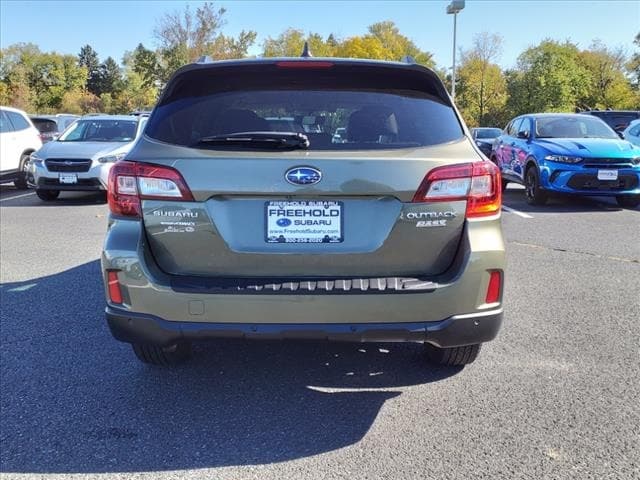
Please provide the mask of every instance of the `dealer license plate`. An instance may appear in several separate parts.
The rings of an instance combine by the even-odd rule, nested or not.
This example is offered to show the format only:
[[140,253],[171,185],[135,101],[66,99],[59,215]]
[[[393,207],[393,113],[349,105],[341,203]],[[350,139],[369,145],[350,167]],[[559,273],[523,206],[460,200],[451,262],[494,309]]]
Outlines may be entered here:
[[265,203],[265,242],[270,243],[339,243],[343,241],[343,203],[336,201],[270,201]]
[[616,170],[598,170],[597,176],[598,180],[617,180],[618,178],[618,171]]
[[59,183],[64,184],[75,184],[78,182],[78,178],[76,174],[59,174]]

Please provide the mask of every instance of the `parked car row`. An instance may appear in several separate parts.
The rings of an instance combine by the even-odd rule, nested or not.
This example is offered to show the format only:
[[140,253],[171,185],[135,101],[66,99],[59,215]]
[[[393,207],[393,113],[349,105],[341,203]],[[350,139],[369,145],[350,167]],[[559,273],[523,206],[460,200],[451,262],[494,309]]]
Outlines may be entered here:
[[30,155],[42,147],[42,142],[39,132],[25,113],[20,110],[8,107],[0,107],[0,183],[14,182],[16,188],[23,189],[27,188],[26,175],[26,170],[28,166]]
[[70,114],[56,114],[54,115],[30,115],[31,121],[40,133],[40,137],[43,143],[57,139],[68,126],[81,116]]
[[87,115],[72,123],[59,138],[46,144],[36,152],[32,154],[27,171],[27,181],[30,186],[36,189],[36,193],[41,200],[48,201],[56,199],[62,191],[106,191],[109,171],[113,163],[124,158],[142,132],[148,117],[141,115]]
[[106,191],[110,166],[125,156],[141,133],[148,118],[147,112],[136,112],[130,115],[117,116],[113,115],[92,114],[82,117],[64,114],[28,116],[25,112],[10,107],[0,107],[0,183],[13,182],[18,189],[34,188],[39,198],[45,201],[55,200],[62,191]]
[[[527,202],[533,205],[543,205],[552,193],[572,194],[615,197],[620,206],[632,208],[640,204],[640,149],[638,139],[640,132],[640,120],[633,120],[636,112],[593,111],[576,114],[563,114],[555,113],[522,115],[510,121],[503,131],[492,128],[472,128],[472,135],[479,149],[501,169],[503,190],[510,181],[524,185]],[[624,131],[616,132],[610,124],[604,123],[607,119],[619,128],[625,127],[620,122],[624,119],[630,122]]]

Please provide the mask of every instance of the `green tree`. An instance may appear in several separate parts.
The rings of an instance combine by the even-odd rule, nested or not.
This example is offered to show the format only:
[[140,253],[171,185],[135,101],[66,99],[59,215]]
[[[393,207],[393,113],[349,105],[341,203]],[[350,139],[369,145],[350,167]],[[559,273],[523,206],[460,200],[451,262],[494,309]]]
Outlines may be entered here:
[[97,52],[88,44],[81,48],[78,58],[78,65],[86,68],[87,72],[86,86],[88,91],[94,94],[98,91],[99,86],[100,66],[99,58]]
[[329,35],[326,40],[318,33],[309,33],[307,36],[302,30],[288,29],[275,38],[267,38],[263,45],[263,57],[299,57],[303,51],[304,43],[308,42],[311,54],[316,57],[328,57],[335,56],[336,50],[338,43],[333,35]]
[[219,59],[245,56],[249,48],[255,42],[256,33],[252,31],[241,31],[237,38],[225,36],[220,32],[225,23],[224,16],[225,8],[216,9],[212,2],[206,2],[193,13],[188,4],[182,12],[177,11],[167,14],[160,18],[154,30],[154,35],[159,44],[161,57],[159,77],[161,82],[165,82],[176,69],[183,65],[197,60],[200,56],[208,55],[215,59]]
[[493,126],[502,124],[505,120],[504,109],[507,99],[506,81],[501,69],[495,62],[500,55],[502,43],[501,37],[494,34],[482,33],[474,37],[472,48],[463,52],[460,66],[457,73],[457,94],[456,101],[468,125],[473,126]]
[[[273,38],[267,37],[264,42],[262,55],[265,57],[298,57],[302,53],[304,43],[307,38],[302,30],[294,29],[291,28],[286,30],[277,37]],[[317,55],[312,48],[312,53],[317,56]]]
[[552,112],[573,111],[581,99],[588,95],[591,76],[580,60],[577,46],[567,41],[563,43],[548,39],[543,41],[538,45],[527,49],[518,58],[517,70],[506,72],[509,99],[507,103],[512,116],[527,113],[548,111]]
[[300,57],[305,42],[308,42],[312,55],[318,57],[329,57],[364,58],[399,61],[406,56],[412,56],[416,62],[430,67],[434,66],[431,53],[421,50],[408,38],[400,33],[396,25],[390,21],[376,23],[370,26],[366,35],[350,37],[340,41],[332,34],[325,38],[316,33],[310,33],[306,35],[304,31],[290,28],[274,38],[267,38],[263,45],[263,57]]
[[399,60],[405,56],[410,56],[418,63],[428,67],[434,67],[435,63],[430,52],[420,50],[411,39],[401,34],[394,22],[390,21],[386,21],[373,24],[368,29],[370,35],[379,40],[386,51],[386,58],[390,60]]
[[108,57],[100,66],[99,70],[98,89],[98,94],[101,95],[105,93],[108,94],[116,93],[122,89],[122,79],[119,65],[117,63],[112,57]]
[[149,49],[145,48],[143,44],[139,43],[135,50],[132,52],[131,56],[132,70],[140,76],[144,86],[149,87],[153,86],[158,79],[159,69],[158,59],[156,53]]
[[336,50],[337,57],[352,58],[364,58],[380,60],[389,60],[391,56],[390,52],[385,48],[380,39],[370,35],[363,36],[358,36],[349,38],[340,43]]
[[580,52],[580,59],[582,64],[590,74],[591,81],[588,93],[581,99],[581,103],[592,108],[633,108],[635,99],[631,84],[625,74],[625,65],[627,61],[624,51],[620,48],[616,49],[610,49],[599,41],[594,41],[588,49]]

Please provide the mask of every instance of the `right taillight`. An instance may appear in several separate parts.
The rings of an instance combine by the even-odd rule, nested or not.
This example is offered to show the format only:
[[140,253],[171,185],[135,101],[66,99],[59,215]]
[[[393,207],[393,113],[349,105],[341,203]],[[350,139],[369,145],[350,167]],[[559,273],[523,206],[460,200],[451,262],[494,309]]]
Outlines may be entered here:
[[111,212],[116,215],[141,217],[141,200],[146,199],[186,201],[193,201],[193,197],[181,174],[173,168],[164,166],[126,161],[119,161],[114,164],[109,172],[108,191],[108,201]]
[[454,201],[467,200],[466,217],[470,218],[486,216],[496,214],[501,209],[501,181],[499,169],[491,162],[485,161],[445,166],[432,169],[425,177],[413,198],[413,203]]

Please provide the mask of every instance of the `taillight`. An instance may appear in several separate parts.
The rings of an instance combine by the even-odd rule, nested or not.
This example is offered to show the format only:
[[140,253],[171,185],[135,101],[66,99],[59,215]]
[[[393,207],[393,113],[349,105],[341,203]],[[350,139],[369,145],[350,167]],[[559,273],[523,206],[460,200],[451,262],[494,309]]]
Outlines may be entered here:
[[180,173],[171,167],[126,161],[119,161],[114,164],[109,173],[108,190],[108,201],[111,212],[116,215],[141,217],[141,207],[141,200],[147,199],[193,201],[193,196]]
[[488,285],[486,294],[485,303],[495,303],[499,301],[501,292],[502,276],[501,271],[491,271]]
[[413,198],[413,203],[455,201],[467,200],[466,214],[466,218],[481,217],[495,214],[501,209],[501,181],[499,169],[493,163],[486,161],[438,167],[430,171],[425,177]]

